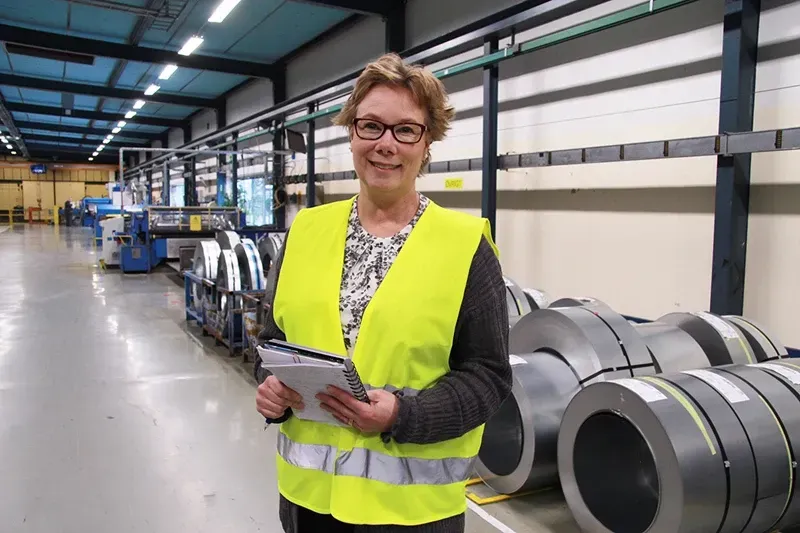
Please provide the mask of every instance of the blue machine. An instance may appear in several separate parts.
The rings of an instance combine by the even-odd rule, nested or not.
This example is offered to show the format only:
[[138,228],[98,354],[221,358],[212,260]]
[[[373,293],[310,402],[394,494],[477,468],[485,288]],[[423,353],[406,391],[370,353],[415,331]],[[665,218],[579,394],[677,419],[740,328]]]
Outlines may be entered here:
[[148,206],[130,208],[126,207],[126,230],[129,238],[123,238],[120,257],[120,267],[123,272],[148,272],[169,258],[169,240],[174,239],[184,240],[214,238],[218,231],[238,231],[245,226],[245,214],[235,207],[210,207]]
[[79,209],[81,214],[81,226],[86,227],[95,227],[95,221],[97,217],[96,212],[97,205],[111,205],[113,201],[109,198],[96,198],[86,197],[81,200]]
[[111,205],[110,202],[106,204],[97,204],[95,207],[95,216],[93,220],[94,234],[98,244],[98,248],[102,248],[102,226],[100,225],[100,221],[112,215],[118,215],[122,213],[122,211],[119,206]]

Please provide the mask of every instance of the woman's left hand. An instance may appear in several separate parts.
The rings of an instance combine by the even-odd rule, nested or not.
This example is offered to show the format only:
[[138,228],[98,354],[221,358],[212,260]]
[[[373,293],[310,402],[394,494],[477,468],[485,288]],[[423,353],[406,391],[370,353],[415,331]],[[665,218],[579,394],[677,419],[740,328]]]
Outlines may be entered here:
[[396,420],[399,412],[399,399],[393,394],[382,389],[368,390],[369,403],[360,401],[350,394],[330,385],[327,394],[320,393],[316,397],[321,403],[321,407],[342,422],[364,433],[379,433],[389,430]]

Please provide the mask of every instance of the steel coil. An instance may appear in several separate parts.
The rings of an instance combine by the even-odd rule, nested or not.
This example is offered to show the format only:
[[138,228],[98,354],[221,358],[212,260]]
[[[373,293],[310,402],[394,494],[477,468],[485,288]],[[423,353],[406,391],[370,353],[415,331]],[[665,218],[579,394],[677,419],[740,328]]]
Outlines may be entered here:
[[570,399],[579,389],[577,378],[568,365],[560,358],[546,352],[537,352],[511,356],[513,375],[512,391],[498,411],[486,424],[475,472],[486,484],[499,493],[508,494],[530,487],[550,485],[557,479],[557,438],[561,415]]
[[[216,281],[220,250],[218,243],[213,240],[205,240],[199,242],[196,247],[193,262],[192,270],[195,275],[202,279],[207,279]],[[204,286],[197,284],[193,284],[192,290],[195,304],[201,309],[208,296]]]
[[508,277],[504,276],[504,280],[506,288],[506,299],[507,303],[510,327],[513,327],[520,317],[531,312],[532,308],[528,299],[521,287]]
[[796,409],[798,393],[779,383],[779,377],[756,365],[730,365],[592,384],[576,394],[565,411],[559,433],[558,464],[563,493],[582,531],[610,533],[624,532],[673,533],[716,531],[722,533],[763,533],[782,523],[794,523],[800,510],[793,502],[793,452],[800,437],[800,412]]
[[784,358],[788,357],[788,351],[780,342],[776,337],[771,334],[762,326],[751,319],[740,316],[732,315],[727,315],[723,317],[740,331],[745,338],[752,349],[757,360],[760,362]]
[[595,298],[581,297],[583,298],[566,298],[557,300],[550,305],[551,308],[582,306],[593,313],[608,326],[616,337],[627,363],[632,369],[632,375],[650,375],[656,372],[651,353],[643,339],[629,322],[605,303]]
[[242,290],[255,290],[259,291],[264,290],[266,285],[264,273],[260,255],[257,247],[251,239],[245,238],[235,245],[234,249],[237,259],[241,277],[240,284]]
[[528,300],[530,306],[532,310],[539,309],[543,309],[549,307],[549,297],[546,292],[536,289],[528,288],[524,288],[523,291]]
[[[632,375],[619,341],[607,324],[591,311],[582,307],[536,310],[520,318],[511,330],[509,340],[514,384],[510,395],[488,422],[484,431],[483,443],[476,465],[476,472],[487,485],[499,493],[508,493],[553,485],[558,482],[556,455],[557,428],[564,410],[572,395],[585,383]],[[509,438],[507,445],[515,449],[517,445],[522,448],[522,454],[509,454],[499,443]],[[516,417],[517,412],[530,414]]]
[[656,321],[673,325],[688,333],[702,347],[712,366],[716,366],[735,363],[740,364],[748,364],[755,363],[756,359],[748,342],[738,329],[722,317],[706,312],[696,312],[692,313],[680,312],[674,312],[661,317]]
[[265,275],[266,277],[277,260],[285,238],[285,233],[269,233],[261,238],[258,243],[258,248]]
[[239,236],[236,232],[232,231],[221,231],[217,233],[215,238],[219,245],[222,250],[233,250],[240,241],[241,240]]
[[647,346],[653,360],[656,373],[675,372],[706,367],[710,366],[708,358],[700,345],[687,333],[676,326],[660,322],[648,322],[650,323],[634,324],[634,328]]
[[[233,250],[223,249],[220,254],[218,263],[216,283],[217,288],[226,289],[230,291],[241,291],[241,276],[237,257]],[[237,307],[237,301],[231,301],[230,295],[219,293],[217,300],[217,317],[223,333],[227,333],[227,328],[231,307]]]

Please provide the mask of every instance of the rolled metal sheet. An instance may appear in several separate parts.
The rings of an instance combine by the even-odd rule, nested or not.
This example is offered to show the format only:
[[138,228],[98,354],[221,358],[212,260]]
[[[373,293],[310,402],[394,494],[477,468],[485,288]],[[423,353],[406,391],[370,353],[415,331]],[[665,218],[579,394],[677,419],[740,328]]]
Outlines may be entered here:
[[605,303],[597,299],[584,297],[575,299],[562,299],[560,306],[580,305],[589,310],[606,323],[616,336],[629,365],[633,368],[633,375],[652,375],[656,372],[652,356],[645,342],[628,321]]
[[276,262],[285,239],[285,233],[269,233],[261,238],[258,243],[259,254],[261,259],[265,274],[268,275],[274,263]]
[[[779,526],[784,527],[797,525],[800,521],[800,500],[797,496],[798,492],[798,484],[795,475],[797,454],[800,450],[800,411],[798,401],[799,388],[786,378],[787,373],[781,373],[757,365],[732,365],[716,368],[721,373],[728,373],[731,381],[735,376],[753,387],[765,402],[771,413],[766,414],[762,422],[776,437],[771,450],[752,447],[756,457],[770,455],[769,471],[760,462],[758,472],[759,502],[753,515],[752,524],[744,531],[770,531]],[[756,439],[761,443],[763,433],[754,431],[750,441]]]
[[239,243],[241,239],[237,233],[233,231],[221,231],[216,233],[216,240],[222,250],[232,250],[236,247],[234,246]]
[[689,533],[716,532],[722,523],[727,499],[726,467],[716,435],[702,411],[692,399],[671,384],[655,376],[605,381],[592,384],[576,394],[564,413],[558,440],[558,464],[562,490],[568,505],[581,530],[594,533]]
[[264,290],[266,286],[265,277],[261,260],[258,248],[252,240],[248,238],[244,238],[233,248],[236,255],[239,267],[241,278],[240,283],[242,290]]
[[558,355],[568,363],[582,382],[587,383],[620,377],[628,377],[632,375],[626,358],[616,337],[607,325],[596,315],[584,307],[562,307],[536,310],[520,318],[510,331],[509,340],[510,353],[532,353],[538,351],[545,351]]
[[752,349],[747,341],[737,328],[720,316],[705,312],[688,313],[684,312],[673,312],[660,317],[657,321],[674,325],[691,335],[703,349],[711,365],[716,366],[734,363],[741,364],[749,364],[757,362]]
[[[195,275],[203,279],[216,280],[219,255],[221,250],[217,242],[213,240],[203,240],[198,243],[195,249],[192,270]],[[194,283],[192,288],[195,304],[202,306],[207,296],[203,286]]]
[[[760,389],[766,384],[777,389],[775,381],[760,379],[758,390],[742,378],[743,370],[749,368],[744,365],[729,365],[721,368],[717,367],[683,372],[705,381],[721,395],[736,413],[747,435],[754,459],[758,479],[755,505],[750,521],[742,533],[762,533],[770,531],[783,514],[789,500],[792,471],[788,442],[780,423],[768,402],[762,400],[768,392]],[[796,400],[785,394],[783,400],[788,399],[796,404]],[[748,377],[749,381],[755,381],[752,371]],[[678,440],[676,444],[683,444]]]
[[727,315],[723,317],[737,328],[741,334],[745,337],[759,362],[788,357],[788,352],[784,345],[773,335],[768,332],[764,327],[752,320],[743,316]]
[[523,291],[527,298],[532,310],[539,309],[543,309],[548,307],[550,299],[548,295],[543,291],[536,289],[528,288],[524,288]]
[[756,497],[757,475],[752,450],[744,428],[729,404],[716,390],[703,380],[687,373],[670,373],[657,376],[671,384],[693,400],[701,409],[718,438],[721,458],[728,463],[728,508],[718,533],[740,533],[748,523],[754,508]]
[[703,368],[710,366],[708,358],[700,345],[686,332],[674,325],[660,322],[651,322],[633,325],[635,329],[647,346],[654,362],[656,373],[678,372],[684,370]]
[[531,311],[532,309],[527,297],[521,288],[510,278],[503,276],[506,287],[506,297],[509,319],[509,326],[513,327],[519,319],[519,317],[523,316]]
[[[241,276],[237,257],[233,250],[223,249],[220,254],[217,271],[216,286],[219,288],[227,289],[231,291],[237,291],[241,290]],[[237,302],[232,302],[229,295],[219,294],[217,301],[218,318],[223,331],[227,331],[227,322],[229,312],[232,306],[236,307]]]
[[549,307],[553,308],[566,307],[578,307],[588,305],[607,305],[603,302],[592,297],[568,297],[566,298],[561,298],[551,303]]
[[576,376],[563,360],[547,352],[536,352],[531,354],[511,355],[513,381],[511,393],[503,403],[497,413],[487,422],[476,466],[476,472],[487,485],[498,493],[508,494],[523,490],[553,485],[558,482],[557,461],[557,440],[561,416],[569,401],[580,388]]

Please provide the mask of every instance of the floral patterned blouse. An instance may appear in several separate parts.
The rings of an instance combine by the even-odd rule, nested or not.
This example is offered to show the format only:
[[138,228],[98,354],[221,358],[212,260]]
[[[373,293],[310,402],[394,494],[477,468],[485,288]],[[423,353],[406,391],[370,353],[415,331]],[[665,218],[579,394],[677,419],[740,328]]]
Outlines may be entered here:
[[362,227],[357,212],[357,197],[354,203],[349,219],[345,248],[345,254],[339,304],[343,334],[348,355],[352,357],[354,348],[365,309],[403,246],[412,230],[429,203],[429,199],[420,193],[419,207],[413,219],[395,235],[388,237],[377,237],[370,234]]

